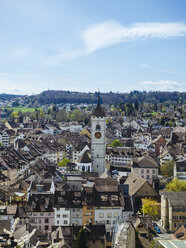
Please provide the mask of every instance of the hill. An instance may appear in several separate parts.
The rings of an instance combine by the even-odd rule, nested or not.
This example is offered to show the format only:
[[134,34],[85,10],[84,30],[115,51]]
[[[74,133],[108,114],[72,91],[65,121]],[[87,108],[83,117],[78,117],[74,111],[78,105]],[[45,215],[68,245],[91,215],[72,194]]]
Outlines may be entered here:
[[[102,102],[105,104],[118,104],[124,102],[133,102],[133,104],[136,100],[141,103],[145,102],[148,103],[161,103],[169,101],[174,102],[178,102],[182,103],[185,101],[186,97],[186,92],[164,92],[156,91],[152,92],[140,91],[133,91],[129,93],[112,93],[114,92],[103,93],[99,94],[101,95]],[[97,102],[97,92],[93,93],[78,92],[66,91],[62,91],[48,90],[34,96],[30,96],[31,99],[32,97],[32,102],[36,102],[36,101],[40,104],[48,104],[73,103],[78,103],[76,104],[85,103],[91,104]]]

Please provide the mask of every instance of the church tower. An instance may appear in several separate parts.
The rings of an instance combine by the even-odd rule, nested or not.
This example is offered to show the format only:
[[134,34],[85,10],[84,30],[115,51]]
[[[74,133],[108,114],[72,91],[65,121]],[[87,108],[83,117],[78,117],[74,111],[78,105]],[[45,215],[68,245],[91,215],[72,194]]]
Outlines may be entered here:
[[91,141],[91,147],[92,167],[92,171],[94,172],[98,172],[99,174],[99,176],[105,172],[105,162],[106,144],[106,140],[105,136],[106,128],[106,119],[104,111],[100,104],[100,96],[98,96],[98,102],[96,107],[93,111],[91,119],[91,132],[92,136]]

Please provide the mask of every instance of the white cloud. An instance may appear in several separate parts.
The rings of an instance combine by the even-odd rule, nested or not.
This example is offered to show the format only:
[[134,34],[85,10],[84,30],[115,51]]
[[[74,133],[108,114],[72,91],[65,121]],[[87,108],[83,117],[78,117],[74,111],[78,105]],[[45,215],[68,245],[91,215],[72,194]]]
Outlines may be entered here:
[[155,38],[158,39],[169,39],[177,37],[186,36],[186,24],[183,22],[172,22],[162,23],[158,22],[150,23],[135,23],[129,26],[125,26],[117,22],[113,21],[109,21],[100,23],[87,28],[81,34],[82,47],[79,49],[75,49],[69,50],[62,52],[46,61],[46,65],[53,66],[64,60],[68,59],[72,59],[81,56],[89,55],[99,49],[108,47],[114,44],[125,42],[133,41],[139,39]]
[[87,52],[91,53],[101,48],[107,47],[113,44],[135,40],[141,38],[149,38],[168,39],[176,37],[185,36],[186,34],[186,25],[182,22],[178,22],[162,23],[158,22],[152,23],[134,23],[133,25],[126,27],[116,22],[112,21],[108,21],[100,24],[95,25],[91,27],[84,31],[83,36],[83,40],[85,44]]
[[140,64],[141,67],[146,68],[150,68],[151,66],[147,64]]
[[157,90],[158,91],[186,91],[186,83],[182,83],[174,81],[168,80],[161,80],[157,81],[144,81],[140,82],[144,90],[151,91]]

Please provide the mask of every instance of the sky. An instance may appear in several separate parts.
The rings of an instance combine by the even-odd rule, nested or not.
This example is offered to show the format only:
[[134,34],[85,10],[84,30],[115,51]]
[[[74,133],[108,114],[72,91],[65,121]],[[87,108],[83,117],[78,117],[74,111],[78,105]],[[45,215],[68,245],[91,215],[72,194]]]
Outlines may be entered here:
[[26,0],[0,0],[0,93],[23,94],[33,95],[46,90],[65,90],[85,92],[93,92],[97,91],[104,92],[129,92],[133,90],[160,91],[175,91],[186,92],[186,0],[180,0]]

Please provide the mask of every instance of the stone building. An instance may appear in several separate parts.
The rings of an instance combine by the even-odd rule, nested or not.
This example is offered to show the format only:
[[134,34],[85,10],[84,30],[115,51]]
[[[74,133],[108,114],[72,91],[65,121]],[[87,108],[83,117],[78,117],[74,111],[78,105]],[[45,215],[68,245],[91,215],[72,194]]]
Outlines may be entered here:
[[105,113],[103,109],[100,104],[100,98],[98,98],[98,103],[95,109],[94,108],[93,114],[91,118],[91,130],[92,134],[91,145],[92,168],[93,173],[94,172],[98,172],[99,174],[100,175],[104,173],[105,171],[105,163],[106,143],[105,135],[106,129],[106,120]]

